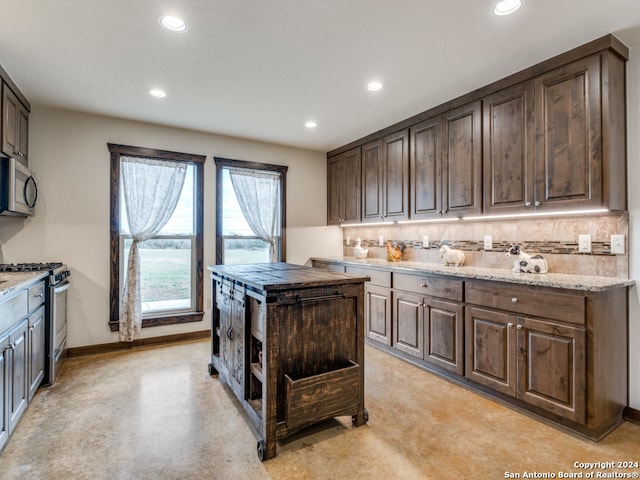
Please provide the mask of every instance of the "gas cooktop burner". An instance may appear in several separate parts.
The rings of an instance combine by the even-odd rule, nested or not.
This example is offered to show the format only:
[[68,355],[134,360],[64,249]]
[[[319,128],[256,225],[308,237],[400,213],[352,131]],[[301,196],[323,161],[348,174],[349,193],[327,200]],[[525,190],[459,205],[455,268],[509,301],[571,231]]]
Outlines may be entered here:
[[51,271],[64,265],[60,262],[52,262],[48,263],[29,263],[7,264],[0,264],[0,272],[17,272],[40,271],[45,271],[43,270]]

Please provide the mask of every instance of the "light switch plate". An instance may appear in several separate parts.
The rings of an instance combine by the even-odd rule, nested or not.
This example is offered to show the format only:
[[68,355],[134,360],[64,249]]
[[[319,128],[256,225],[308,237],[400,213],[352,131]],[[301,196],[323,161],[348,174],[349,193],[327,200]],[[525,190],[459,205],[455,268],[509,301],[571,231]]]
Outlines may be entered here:
[[625,235],[611,235],[611,254],[625,254]]
[[578,244],[579,250],[577,250],[581,253],[591,253],[591,235],[579,235]]
[[492,240],[492,236],[490,235],[485,235],[484,238],[484,250],[491,250],[493,249]]
[[424,248],[428,248],[429,246],[429,235],[423,235],[422,247]]

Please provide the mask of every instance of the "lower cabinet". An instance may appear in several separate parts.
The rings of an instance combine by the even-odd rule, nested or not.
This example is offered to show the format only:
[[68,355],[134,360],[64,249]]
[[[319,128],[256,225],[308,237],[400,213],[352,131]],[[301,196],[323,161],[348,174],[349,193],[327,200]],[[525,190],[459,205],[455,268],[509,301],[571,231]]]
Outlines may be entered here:
[[28,322],[26,319],[21,322],[9,332],[8,363],[8,380],[11,386],[9,391],[7,408],[8,412],[8,430],[11,432],[26,409],[28,402],[28,380],[27,376],[28,346]]
[[463,350],[463,305],[451,302],[447,302],[402,291],[393,291],[393,300],[394,348],[404,352],[449,371],[459,374],[463,374],[464,359]]
[[391,345],[392,338],[391,325],[391,294],[389,288],[368,284],[365,287],[365,333],[368,338],[379,342],[386,345]]
[[9,439],[8,398],[11,388],[10,390],[8,367],[10,360],[9,337],[8,334],[0,335],[0,451]]
[[586,361],[585,354],[586,332],[584,328],[563,325],[556,322],[521,317],[494,311],[468,307],[466,311],[466,377],[476,382],[572,421],[586,424]]

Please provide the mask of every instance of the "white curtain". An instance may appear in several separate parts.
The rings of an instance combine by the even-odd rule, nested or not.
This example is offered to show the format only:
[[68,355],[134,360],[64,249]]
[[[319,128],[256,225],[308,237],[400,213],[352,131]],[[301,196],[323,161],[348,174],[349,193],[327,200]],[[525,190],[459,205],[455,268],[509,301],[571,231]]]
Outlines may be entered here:
[[244,169],[229,168],[230,177],[238,202],[248,224],[256,236],[270,245],[270,254],[271,262],[278,262],[276,246],[276,241],[279,234],[280,204],[280,174]]
[[142,320],[140,284],[140,262],[139,243],[155,236],[170,219],[178,203],[185,179],[187,167],[187,163],[134,157],[121,156],[121,175],[124,198],[132,244],[129,252],[126,281],[124,288],[120,310],[119,331],[121,341],[133,341],[134,335],[140,331]]

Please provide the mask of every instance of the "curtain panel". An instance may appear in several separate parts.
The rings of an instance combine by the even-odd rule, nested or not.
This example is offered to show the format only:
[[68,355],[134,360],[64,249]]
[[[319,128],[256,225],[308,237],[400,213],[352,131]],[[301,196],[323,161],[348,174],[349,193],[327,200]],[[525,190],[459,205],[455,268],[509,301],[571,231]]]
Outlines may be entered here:
[[140,259],[139,244],[157,234],[170,219],[177,205],[184,184],[187,168],[187,163],[139,157],[121,156],[121,177],[124,200],[132,242],[127,263],[127,273],[120,310],[119,331],[121,341],[133,341],[135,335],[140,331],[142,320],[140,274]]

